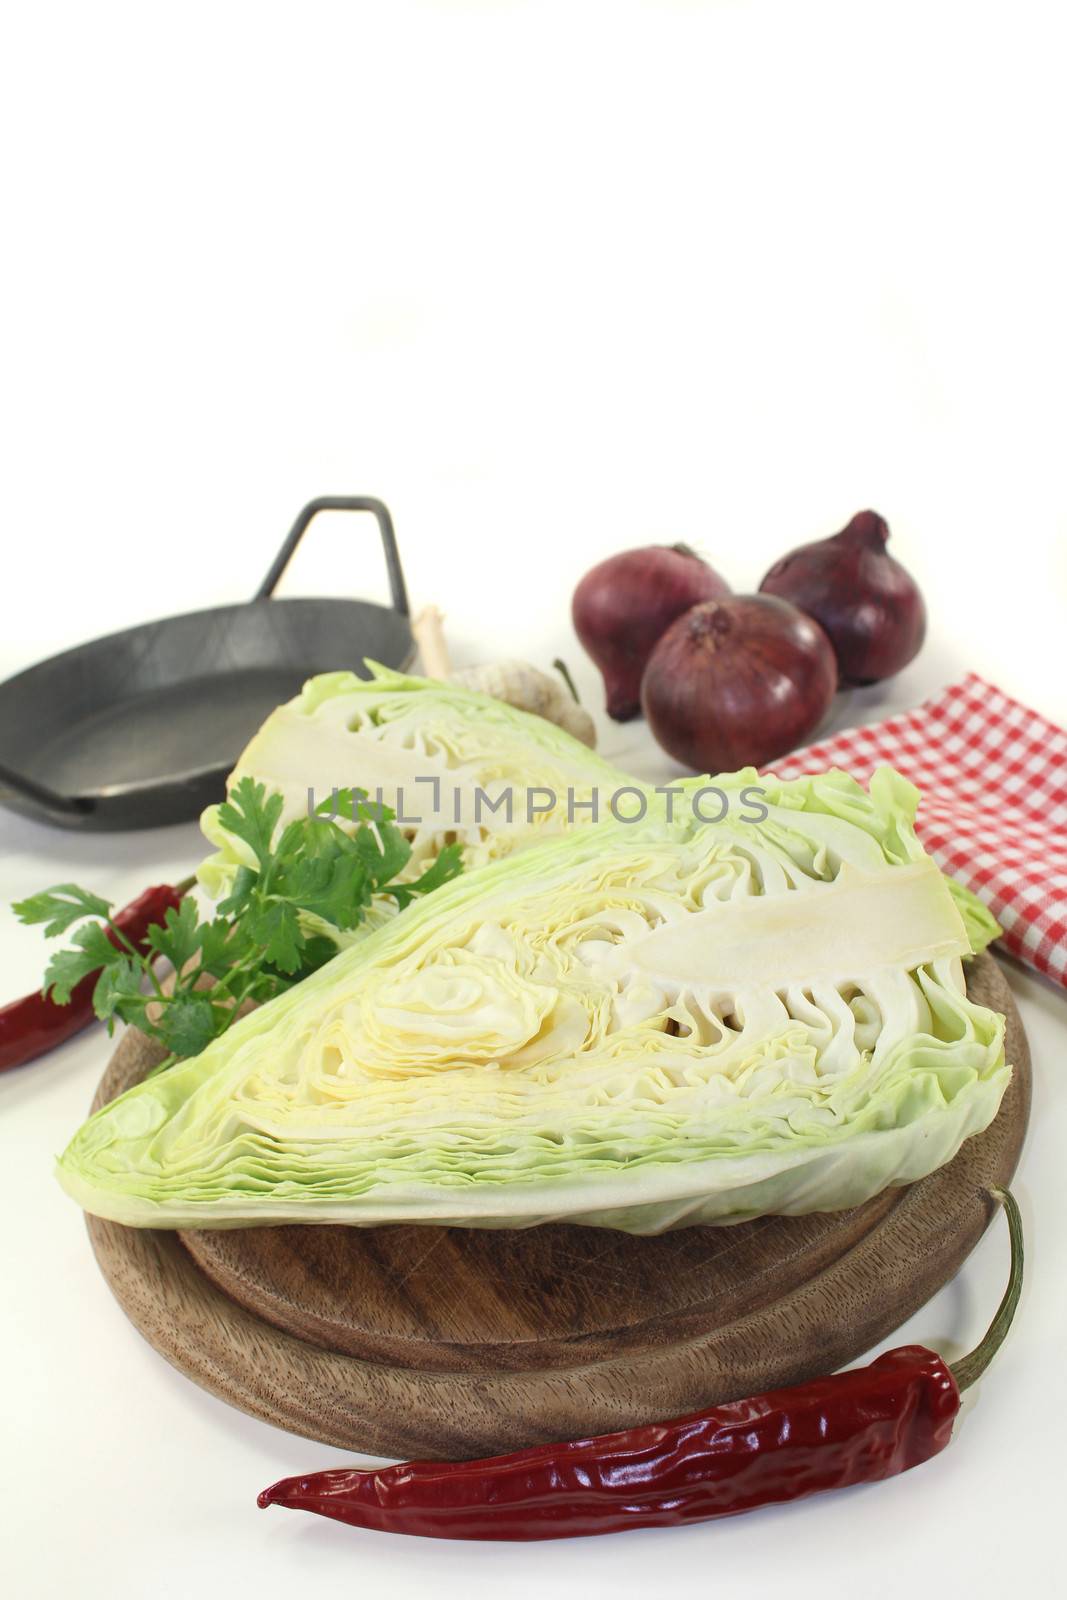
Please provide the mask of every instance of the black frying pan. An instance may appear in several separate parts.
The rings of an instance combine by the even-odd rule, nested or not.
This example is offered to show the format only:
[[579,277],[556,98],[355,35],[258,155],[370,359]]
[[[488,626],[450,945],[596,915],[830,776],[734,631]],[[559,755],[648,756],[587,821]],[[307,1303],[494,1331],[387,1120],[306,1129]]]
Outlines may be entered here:
[[[58,826],[96,830],[142,828],[192,819],[224,793],[224,780],[247,741],[273,708],[294,695],[311,674],[338,669],[361,671],[364,655],[398,669],[408,665],[414,653],[406,591],[390,514],[382,501],[370,497],[340,496],[315,499],[302,510],[253,601],[163,619],[97,639],[42,662],[0,685],[0,804]],[[370,511],[378,520],[390,585],[393,609],[362,600],[269,598],[312,518],[322,510]]]

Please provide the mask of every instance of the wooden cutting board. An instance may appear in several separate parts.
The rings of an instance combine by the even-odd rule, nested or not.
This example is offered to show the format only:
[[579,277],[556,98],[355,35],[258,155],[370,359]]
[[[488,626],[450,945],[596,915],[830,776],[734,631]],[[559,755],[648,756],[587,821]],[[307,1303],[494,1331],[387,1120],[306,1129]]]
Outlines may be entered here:
[[[966,1143],[953,1163],[907,1189],[889,1191],[857,1210],[798,1218],[769,1217],[730,1228],[695,1227],[648,1239],[569,1225],[500,1232],[405,1226],[371,1229],[320,1226],[185,1232],[135,1230],[89,1216],[90,1236],[104,1276],[135,1326],[176,1368],[236,1407],[293,1432],[348,1449],[396,1457],[468,1457],[650,1421],[822,1373],[852,1361],[900,1325],[957,1271],[993,1214],[987,1186],[1010,1180],[1023,1142],[1030,1100],[1030,1056],[1022,1025],[1003,974],[988,955],[971,964],[967,992],[1008,1017],[1008,1057],[1015,1074],[994,1125]],[[93,1106],[105,1104],[160,1059],[150,1040],[130,1029],[116,1049]]]

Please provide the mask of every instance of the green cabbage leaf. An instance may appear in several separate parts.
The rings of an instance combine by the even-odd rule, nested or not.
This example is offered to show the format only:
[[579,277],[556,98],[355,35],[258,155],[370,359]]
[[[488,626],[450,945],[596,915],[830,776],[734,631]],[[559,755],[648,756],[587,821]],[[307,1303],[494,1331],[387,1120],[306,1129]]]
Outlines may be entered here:
[[994,1118],[1009,1079],[1002,1017],[967,999],[961,961],[972,947],[955,898],[914,834],[915,788],[884,768],[866,790],[838,771],[784,783],[745,772],[715,781],[731,795],[759,781],[768,816],[752,823],[732,804],[720,823],[698,822],[688,801],[701,779],[636,825],[611,821],[579,827],[466,872],[354,944],[298,986],[241,1020],[194,1059],[133,1088],[82,1126],[58,1164],[61,1183],[89,1211],[135,1226],[220,1227],[298,1222],[361,1225],[404,1222],[502,1228],[565,1221],[650,1233],[674,1226],[846,1208],[935,1170]]
[[946,882],[965,925],[972,954],[980,954],[995,940],[1000,936],[1003,930],[993,915],[976,894],[958,880],[946,874]]

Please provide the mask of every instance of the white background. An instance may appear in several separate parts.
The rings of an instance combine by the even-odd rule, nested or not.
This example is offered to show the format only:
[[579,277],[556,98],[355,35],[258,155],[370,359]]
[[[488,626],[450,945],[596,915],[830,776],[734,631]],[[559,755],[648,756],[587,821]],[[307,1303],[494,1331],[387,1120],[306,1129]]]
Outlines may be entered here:
[[[1067,720],[1064,438],[1063,29],[1057,4],[559,2],[115,5],[7,5],[0,28],[2,178],[0,675],[86,637],[162,614],[250,596],[299,504],[319,492],[379,493],[392,507],[414,602],[442,605],[457,660],[568,655],[589,701],[599,692],[569,628],[569,593],[590,562],[627,545],[687,538],[743,590],[792,544],[833,532],[862,505],[880,509],[930,602],[931,638],[921,658],[890,687],[839,703],[837,723],[911,704],[971,667],[1059,721]],[[556,1546],[485,1547],[392,1541],[253,1505],[256,1490],[279,1475],[337,1462],[338,1454],[243,1418],[177,1376],[127,1325],[96,1271],[78,1214],[51,1181],[50,1159],[83,1115],[107,1051],[98,1031],[0,1084],[5,1398],[0,1470],[0,1571],[13,1595],[141,1596],[323,1593],[636,1595],[654,1590],[791,1595],[1046,1592],[1061,1555],[1067,999],[1013,970],[1036,1059],[1035,1115],[1018,1183],[1032,1241],[1029,1281],[1018,1327],[943,1458],[894,1482],[724,1524]],[[73,876],[125,900],[148,881],[183,874],[200,854],[193,826],[127,837],[66,835],[0,814],[0,900]],[[998,1225],[952,1283],[904,1331],[955,1353],[977,1335],[1001,1290],[1007,1245]],[[372,541],[342,521],[316,529],[286,592],[385,595]],[[5,993],[37,983],[43,947],[0,911]],[[668,770],[641,727],[602,727],[605,752],[647,775]]]

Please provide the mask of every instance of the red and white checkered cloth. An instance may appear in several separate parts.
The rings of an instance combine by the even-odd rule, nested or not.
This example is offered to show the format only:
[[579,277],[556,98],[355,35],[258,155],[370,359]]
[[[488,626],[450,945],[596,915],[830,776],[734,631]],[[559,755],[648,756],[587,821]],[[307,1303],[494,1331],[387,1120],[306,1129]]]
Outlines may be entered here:
[[836,765],[865,783],[877,766],[888,763],[923,792],[915,829],[942,869],[960,880],[983,900],[1004,928],[1003,946],[1012,954],[1067,988],[1067,733],[972,673],[915,709],[873,725],[847,730],[797,752],[772,768],[783,780]]

